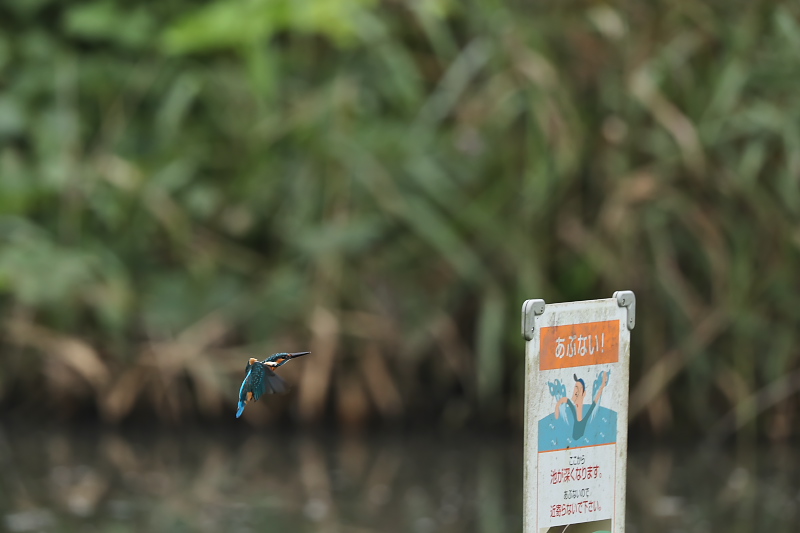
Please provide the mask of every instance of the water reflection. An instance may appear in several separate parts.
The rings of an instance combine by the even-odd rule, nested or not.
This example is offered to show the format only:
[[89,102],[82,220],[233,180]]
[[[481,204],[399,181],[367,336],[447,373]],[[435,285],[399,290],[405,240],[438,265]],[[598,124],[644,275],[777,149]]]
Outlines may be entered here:
[[766,444],[734,449],[703,448],[699,449],[676,448],[632,451],[628,462],[628,533],[716,533],[797,532],[800,515],[800,474],[796,449],[790,446],[772,447]]
[[[38,531],[165,531],[312,532],[446,532],[504,533],[521,531],[522,446],[518,438],[407,436],[352,437],[286,434],[278,431],[234,434],[222,430],[173,432],[156,431],[126,432],[87,430],[34,431],[28,428],[8,428],[0,434],[0,528],[13,532]],[[796,531],[800,498],[796,453],[788,448],[758,452],[698,452],[694,450],[633,450],[629,460],[628,533]]]
[[48,432],[17,429],[5,432],[0,507],[6,529],[10,531],[156,531],[407,532],[519,531],[521,526],[521,444],[504,440],[413,438],[357,438],[286,435],[278,433],[234,436],[222,433],[128,433],[88,431]]

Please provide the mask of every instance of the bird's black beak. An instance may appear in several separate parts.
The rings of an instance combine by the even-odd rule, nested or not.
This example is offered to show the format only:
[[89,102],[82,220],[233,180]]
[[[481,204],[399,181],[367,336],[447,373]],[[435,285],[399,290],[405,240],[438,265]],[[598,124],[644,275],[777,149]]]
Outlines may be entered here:
[[298,357],[312,353],[308,351],[304,352],[292,353],[290,354],[292,358],[297,357]]

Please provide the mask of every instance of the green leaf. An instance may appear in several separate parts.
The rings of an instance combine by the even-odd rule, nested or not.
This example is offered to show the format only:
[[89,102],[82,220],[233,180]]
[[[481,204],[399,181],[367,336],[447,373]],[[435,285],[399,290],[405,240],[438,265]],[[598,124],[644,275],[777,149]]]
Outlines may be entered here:
[[163,47],[168,53],[181,54],[200,51],[245,48],[271,37],[275,32],[289,30],[302,33],[322,35],[341,45],[350,44],[359,34],[359,23],[363,23],[368,8],[374,4],[374,0],[308,0],[301,2],[286,0],[221,0],[203,7],[177,21],[162,36]]
[[131,48],[141,48],[148,44],[151,39],[155,29],[154,21],[149,11],[144,8],[136,9],[132,11],[122,11],[115,2],[102,0],[95,2],[70,7],[65,16],[64,25],[67,32],[73,36],[92,41],[107,41]]

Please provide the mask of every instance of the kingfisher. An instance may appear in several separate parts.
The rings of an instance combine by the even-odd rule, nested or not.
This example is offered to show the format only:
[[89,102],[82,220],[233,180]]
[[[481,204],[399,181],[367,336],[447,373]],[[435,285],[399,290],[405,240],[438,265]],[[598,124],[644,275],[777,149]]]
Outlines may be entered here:
[[271,394],[282,394],[288,391],[288,384],[273,371],[292,359],[309,354],[311,352],[299,352],[297,353],[277,353],[267,358],[263,361],[259,361],[255,358],[250,358],[246,367],[246,375],[240,388],[238,407],[236,418],[240,417],[249,401],[257,401],[264,393]]

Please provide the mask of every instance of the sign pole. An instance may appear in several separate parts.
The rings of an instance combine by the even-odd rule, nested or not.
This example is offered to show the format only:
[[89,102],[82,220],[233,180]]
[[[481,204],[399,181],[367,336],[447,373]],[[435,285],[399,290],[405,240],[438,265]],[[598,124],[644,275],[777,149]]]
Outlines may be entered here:
[[526,300],[522,307],[522,333],[526,341],[524,449],[524,533],[625,533],[625,510],[630,343],[630,333],[635,325],[635,294],[631,291],[618,291],[609,299],[549,304],[541,300]]

